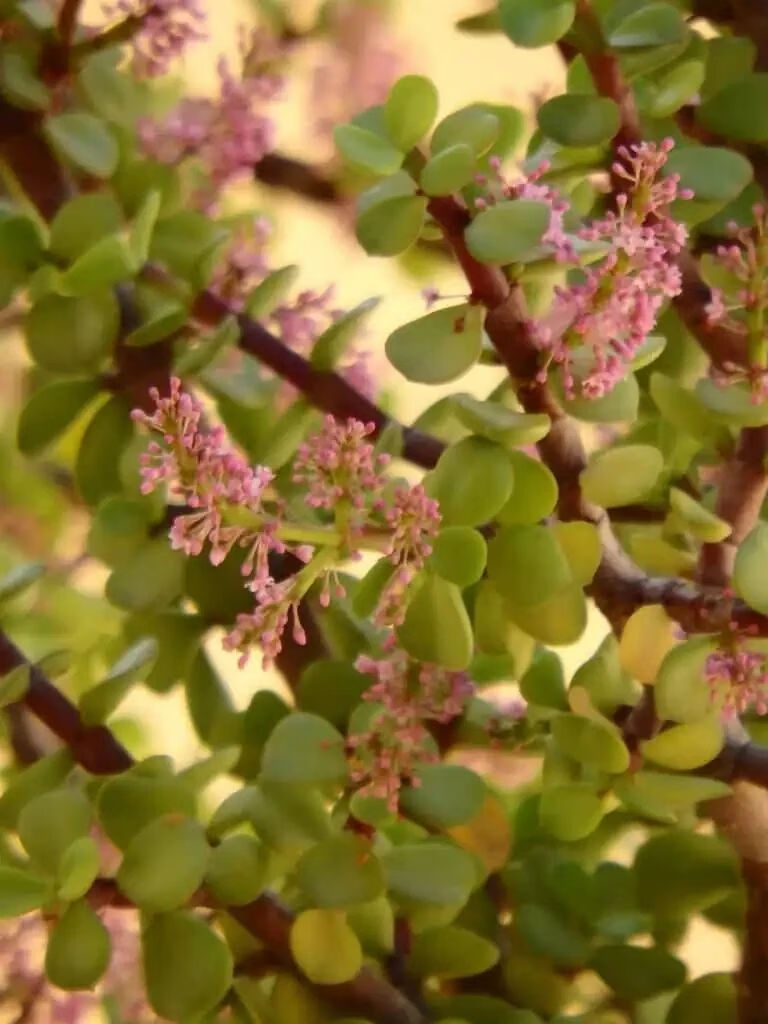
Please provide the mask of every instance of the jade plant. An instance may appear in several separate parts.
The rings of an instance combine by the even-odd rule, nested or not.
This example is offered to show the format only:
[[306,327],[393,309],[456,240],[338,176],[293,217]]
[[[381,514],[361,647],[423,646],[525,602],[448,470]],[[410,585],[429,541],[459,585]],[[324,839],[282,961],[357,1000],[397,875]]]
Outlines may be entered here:
[[[397,6],[381,0],[253,0],[232,56],[217,61],[213,88],[199,96],[178,71],[217,16],[206,0],[122,0],[91,10],[77,0],[4,0],[0,25],[0,305],[7,354],[0,450],[0,696],[5,775],[0,801],[0,1003],[9,1020],[277,1024],[766,1024],[768,996],[768,518],[768,16],[756,0],[502,0],[457,22],[469,69],[490,34],[504,39],[512,79],[516,48],[555,48],[563,59],[565,90],[522,109],[481,98],[454,111],[397,38]],[[380,338],[372,314],[386,293],[340,309],[321,266],[275,260],[276,193],[324,211],[364,260],[397,260],[423,313]],[[162,748],[163,723],[132,718],[134,695],[180,696],[201,756],[178,764]],[[309,157],[281,151],[280,99],[293,76],[313,99],[301,113]],[[716,972],[698,972],[685,938],[703,917],[739,955]],[[413,424],[395,418],[401,381],[444,387]],[[448,266],[464,283],[449,297],[433,284]],[[581,640],[586,661],[567,672],[560,652]]]

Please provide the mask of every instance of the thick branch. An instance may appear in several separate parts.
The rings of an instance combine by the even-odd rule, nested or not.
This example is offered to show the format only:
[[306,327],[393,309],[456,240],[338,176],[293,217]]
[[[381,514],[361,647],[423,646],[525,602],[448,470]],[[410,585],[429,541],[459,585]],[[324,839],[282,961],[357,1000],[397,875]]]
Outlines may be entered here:
[[265,155],[253,170],[257,180],[275,189],[288,192],[319,204],[330,205],[340,202],[343,198],[335,182],[313,166],[274,151]]
[[[259,323],[241,314],[238,318],[240,330],[240,347],[268,367],[298,390],[317,408],[338,418],[352,418],[375,424],[377,435],[395,422],[378,406],[355,389],[336,372],[318,370],[308,361],[288,347]],[[433,468],[444,448],[443,443],[436,438],[409,427],[402,427],[404,458],[424,468]],[[210,292],[203,292],[193,306],[192,315],[203,324],[216,325],[230,315],[231,311],[223,301]]]
[[[84,724],[76,707],[51,683],[40,669],[33,665],[30,672],[30,685],[23,702],[26,707],[56,735],[70,750],[76,761],[93,774],[110,774],[122,772],[131,766],[133,761],[130,755],[107,728],[100,726],[89,727]],[[0,631],[0,675],[28,662],[6,634]]]

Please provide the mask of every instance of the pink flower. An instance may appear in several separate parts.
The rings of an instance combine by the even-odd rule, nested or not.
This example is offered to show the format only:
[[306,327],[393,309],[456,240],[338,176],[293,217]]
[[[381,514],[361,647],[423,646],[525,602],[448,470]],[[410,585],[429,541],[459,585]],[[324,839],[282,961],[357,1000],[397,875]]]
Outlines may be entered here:
[[132,65],[135,74],[140,77],[155,77],[165,74],[174,60],[178,58],[189,44],[206,38],[205,25],[207,19],[204,7],[198,0],[117,0],[103,6],[104,15],[116,19],[135,18],[136,28],[130,39],[133,55]]
[[418,785],[418,768],[436,758],[436,751],[427,727],[429,721],[446,723],[462,714],[474,689],[466,673],[451,672],[438,666],[414,663],[403,651],[394,648],[394,638],[391,634],[385,645],[391,652],[379,660],[363,654],[356,661],[357,670],[374,677],[375,681],[363,698],[381,705],[374,715],[368,730],[350,735],[347,742],[351,776],[363,794],[384,799],[392,811],[397,811],[400,790],[403,784]]
[[[562,367],[565,392],[595,399],[609,392],[627,373],[632,361],[654,327],[663,305],[681,290],[681,277],[676,259],[686,241],[686,228],[669,217],[668,208],[672,201],[692,196],[688,190],[680,190],[677,176],[659,177],[673,143],[668,140],[659,144],[645,143],[619,151],[623,161],[613,166],[614,174],[628,183],[628,191],[617,196],[617,213],[610,212],[578,233],[582,240],[606,245],[607,251],[600,261],[581,271],[581,280],[557,291],[548,317],[529,325],[548,362]],[[562,257],[567,258],[565,246],[561,246]],[[546,379],[546,365],[539,376]]]
[[710,654],[705,664],[705,679],[710,689],[712,700],[722,711],[724,717],[729,718],[742,714],[752,708],[759,715],[768,714],[768,655],[761,651],[749,650],[732,626],[732,634],[727,639],[725,647]]
[[242,312],[249,293],[269,274],[269,266],[266,254],[266,244],[271,232],[271,227],[266,218],[256,216],[235,228],[227,246],[214,269],[209,286],[210,290],[236,312]]
[[184,99],[162,122],[144,120],[139,126],[139,142],[146,154],[162,163],[175,164],[193,155],[201,162],[209,181],[192,199],[205,210],[214,206],[223,187],[243,176],[252,177],[254,167],[274,145],[274,122],[262,110],[263,106],[275,100],[282,90],[282,80],[268,69],[277,51],[267,36],[255,34],[242,48],[243,65],[240,76],[233,74],[224,58],[218,61],[219,95],[216,100],[201,98]]
[[375,431],[375,426],[351,419],[342,424],[329,415],[324,418],[323,429],[300,445],[294,465],[293,481],[307,487],[306,503],[314,508],[334,511],[338,521],[341,515],[346,521],[346,530],[350,539],[362,526],[369,516],[370,509],[384,485],[382,471],[389,462],[389,456],[375,453],[374,446],[364,439]]

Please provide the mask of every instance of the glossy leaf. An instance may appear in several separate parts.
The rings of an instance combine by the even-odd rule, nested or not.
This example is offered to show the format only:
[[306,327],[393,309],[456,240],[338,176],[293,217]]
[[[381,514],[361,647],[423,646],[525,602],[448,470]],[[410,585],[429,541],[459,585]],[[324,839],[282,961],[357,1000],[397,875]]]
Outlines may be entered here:
[[604,811],[603,802],[588,783],[573,783],[548,787],[541,795],[538,811],[539,822],[544,830],[557,839],[568,842],[577,841],[589,835],[596,829],[603,817]]
[[513,462],[502,446],[480,437],[467,437],[451,446],[441,455],[436,467],[424,481],[428,494],[439,501],[443,526],[478,526],[492,519],[509,499],[514,487]]
[[453,407],[457,418],[470,430],[489,439],[511,446],[535,444],[548,434],[550,426],[549,417],[543,414],[528,414],[509,409],[497,402],[479,400],[468,394],[459,394],[452,397]]
[[499,950],[495,944],[465,928],[449,925],[442,928],[428,929],[414,937],[408,957],[408,971],[418,977],[435,977],[447,979],[469,977],[491,969],[499,958]]
[[380,256],[393,256],[404,252],[417,241],[422,229],[426,212],[426,198],[413,195],[405,195],[386,199],[371,205],[358,214],[356,225],[356,236],[361,245],[369,255]]
[[0,919],[14,918],[41,908],[51,896],[50,882],[26,870],[12,866],[0,865]]
[[592,960],[592,967],[609,987],[621,998],[629,1000],[643,1000],[659,993],[677,988],[684,982],[686,971],[683,963],[660,948],[632,946],[606,945],[597,950]]
[[557,483],[551,471],[544,463],[520,451],[512,451],[510,455],[514,472],[514,487],[511,497],[498,514],[497,518],[503,525],[522,524],[534,524],[552,514],[556,504],[558,495]]
[[476,885],[476,872],[471,857],[461,849],[451,844],[433,841],[414,844],[404,844],[393,848],[384,859],[384,865],[387,887],[393,897],[409,905],[413,902],[449,907],[462,905]]
[[479,261],[494,264],[504,264],[522,261],[531,256],[540,246],[542,237],[549,227],[550,211],[545,204],[532,200],[518,199],[500,202],[483,210],[475,216],[465,233],[466,244],[471,254]]
[[67,902],[79,899],[86,895],[98,875],[100,866],[100,853],[98,845],[91,835],[82,835],[69,845],[59,858],[57,876],[57,896]]
[[624,445],[602,451],[594,456],[580,476],[583,493],[588,500],[609,508],[632,503],[644,499],[656,482],[663,469],[664,461],[659,450],[648,445]]
[[398,80],[391,88],[384,107],[384,120],[389,137],[399,151],[406,152],[418,144],[430,128],[437,114],[438,104],[438,95],[436,87],[430,79],[419,75],[406,75]]
[[488,563],[488,575],[501,594],[516,605],[537,605],[554,596],[570,584],[573,578],[567,558],[551,531],[540,525],[517,525],[501,528],[489,544]]
[[482,315],[478,306],[463,305],[441,308],[396,329],[386,340],[386,353],[389,361],[407,379],[416,383],[431,384],[447,383],[461,376],[476,363],[480,355],[482,343]]
[[403,151],[390,143],[377,134],[353,124],[343,124],[335,126],[334,133],[335,144],[347,163],[357,169],[380,175],[392,174],[399,170],[403,160]]
[[672,3],[652,2],[641,6],[632,11],[610,30],[608,41],[612,47],[623,48],[654,47],[680,42],[686,37],[686,25],[677,9]]
[[295,881],[313,907],[342,908],[375,900],[382,892],[384,887],[384,876],[380,863],[372,850],[370,841],[350,833],[330,838],[315,845],[304,854],[295,867]]
[[85,900],[68,906],[50,933],[45,960],[45,974],[52,984],[66,991],[88,990],[94,987],[106,970],[109,963],[111,948],[109,933],[96,912]]
[[759,143],[768,139],[768,73],[761,72],[748,75],[727,85],[697,108],[696,115],[698,122],[706,128],[736,142]]
[[347,767],[344,755],[342,737],[326,720],[315,715],[299,712],[288,716],[278,723],[266,743],[262,759],[262,773],[264,778],[276,782],[318,785],[342,781],[346,777]]
[[481,778],[474,772],[464,766],[451,764],[425,764],[416,775],[416,784],[406,787],[401,794],[400,803],[401,811],[429,829],[445,829],[466,823],[480,811],[486,795],[486,788]]
[[571,27],[575,14],[575,3],[571,0],[500,0],[499,9],[499,17],[502,29],[512,40],[518,46],[533,48],[544,46],[557,42]]
[[189,911],[176,911],[153,916],[143,933],[142,942],[144,974],[150,1005],[160,1016],[179,1023],[203,1017],[215,1008],[223,998],[231,985],[233,972],[232,955],[228,947],[218,936],[207,922]]
[[608,142],[618,131],[620,120],[619,108],[613,100],[589,94],[568,93],[549,100],[540,107],[537,113],[538,124],[543,133],[563,146],[586,147]]
[[672,726],[641,744],[642,754],[649,760],[663,767],[684,771],[698,768],[713,760],[721,750],[725,739],[722,726],[717,717],[711,715],[698,721]]
[[428,564],[440,577],[461,587],[466,587],[479,580],[485,568],[487,557],[487,545],[481,533],[469,527],[461,526],[450,526],[440,531],[433,544],[433,552]]
[[59,437],[98,392],[98,384],[93,378],[54,381],[36,390],[25,405],[20,416],[17,431],[17,441],[20,451],[28,456],[38,454]]
[[472,180],[476,164],[476,156],[472,147],[465,142],[458,142],[437,152],[427,161],[420,174],[420,187],[428,196],[446,196],[461,189]]
[[316,984],[330,985],[339,984],[351,980],[362,967],[362,950],[356,935],[349,926],[342,911],[326,909],[304,911],[298,915],[291,926],[290,939],[291,952],[298,966],[310,981]]
[[105,592],[107,599],[117,607],[131,611],[152,611],[161,610],[181,595],[183,589],[185,560],[182,553],[171,549],[165,539],[158,538],[148,542],[127,561],[121,563],[112,573],[106,583]]
[[97,291],[85,296],[74,298],[50,295],[37,300],[27,314],[24,326],[26,344],[31,357],[43,368],[55,373],[70,374],[81,374],[97,369],[112,346],[118,332],[119,312],[115,297],[108,291]]
[[737,993],[734,981],[730,973],[707,973],[684,986],[675,998],[668,1012],[666,1024],[686,1024],[694,1020],[699,1024],[733,1024],[738,1020],[737,1011]]
[[662,831],[648,839],[637,851],[634,867],[640,901],[654,913],[679,915],[695,913],[714,905],[733,892],[740,885],[740,873],[737,859],[733,850],[724,839],[710,835],[703,835],[680,829]]
[[469,664],[472,654],[472,631],[471,624],[458,586],[430,573],[426,575],[421,585],[409,603],[403,623],[398,629],[398,637],[401,645],[415,659],[441,666],[452,671],[463,671]]
[[22,809],[17,824],[18,834],[23,846],[33,862],[46,872],[55,873],[65,852],[72,843],[89,832],[92,818],[91,805],[83,793],[77,789],[63,788],[41,794],[28,802]]
[[498,138],[501,128],[500,118],[489,110],[477,105],[472,105],[451,113],[436,126],[431,141],[431,151],[433,155],[444,151],[458,144],[468,145],[476,157],[481,156],[489,151]]
[[567,755],[579,762],[609,773],[620,774],[629,768],[629,752],[622,740],[619,731],[614,725],[606,720],[585,718],[574,714],[563,714],[553,719],[551,726],[552,734],[558,744]]
[[129,899],[143,910],[155,912],[165,912],[183,906],[203,881],[210,851],[202,828],[195,820],[166,815],[151,822],[130,840],[117,875],[117,883],[120,889]]
[[98,178],[109,178],[116,169],[119,155],[117,143],[111,132],[102,121],[90,114],[74,111],[47,118],[44,123],[44,133],[60,155],[70,161],[80,169]]
[[768,524],[758,523],[739,546],[734,567],[733,580],[736,591],[752,608],[763,613],[768,612]]

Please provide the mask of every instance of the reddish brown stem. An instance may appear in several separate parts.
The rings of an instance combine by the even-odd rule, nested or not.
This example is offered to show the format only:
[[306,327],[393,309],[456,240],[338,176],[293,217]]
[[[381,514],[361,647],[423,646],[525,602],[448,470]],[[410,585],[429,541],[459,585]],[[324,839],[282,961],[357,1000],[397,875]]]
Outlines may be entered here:
[[[399,426],[382,409],[351,386],[345,379],[335,372],[318,370],[309,362],[278,339],[259,323],[242,314],[238,319],[240,334],[239,346],[296,388],[317,408],[340,419],[353,418],[374,424],[377,436],[390,425]],[[403,442],[402,456],[422,468],[433,468],[444,448],[443,443],[434,437],[409,427],[401,427]],[[203,292],[193,306],[192,315],[201,323],[215,325],[231,315],[231,310],[221,299],[209,292]]]

